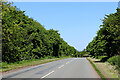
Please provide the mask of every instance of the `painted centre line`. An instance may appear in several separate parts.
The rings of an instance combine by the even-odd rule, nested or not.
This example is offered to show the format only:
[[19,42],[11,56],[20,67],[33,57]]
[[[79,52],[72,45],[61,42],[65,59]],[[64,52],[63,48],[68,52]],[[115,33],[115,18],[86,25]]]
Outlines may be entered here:
[[68,64],[70,62],[65,63]]
[[61,68],[65,65],[61,65],[60,67],[57,68]]
[[53,73],[55,71],[51,71],[51,72],[40,78],[44,78]]
[[69,61],[72,62],[74,60]]

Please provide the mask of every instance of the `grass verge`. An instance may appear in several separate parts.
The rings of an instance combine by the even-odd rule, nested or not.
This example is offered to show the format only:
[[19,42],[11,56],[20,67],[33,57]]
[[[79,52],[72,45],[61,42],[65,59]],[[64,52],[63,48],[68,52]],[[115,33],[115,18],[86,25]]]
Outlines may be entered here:
[[87,59],[91,64],[99,75],[102,79],[102,80],[106,80],[104,76],[100,71],[91,60],[87,58]]
[[9,63],[9,64],[5,62],[2,62],[2,69],[1,67],[0,72],[5,72],[17,69],[25,68],[26,67],[35,66],[41,64],[50,62],[59,60],[69,58],[71,57],[62,57],[58,58],[52,57],[51,59],[47,58],[38,59],[26,60],[13,63]]

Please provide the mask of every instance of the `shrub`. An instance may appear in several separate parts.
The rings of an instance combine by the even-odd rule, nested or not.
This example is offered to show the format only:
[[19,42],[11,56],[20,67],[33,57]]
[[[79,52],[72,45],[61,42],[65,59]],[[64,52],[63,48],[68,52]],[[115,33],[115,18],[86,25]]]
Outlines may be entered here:
[[110,58],[107,60],[111,65],[115,65],[118,70],[120,70],[120,55],[116,55],[118,56],[114,56]]
[[103,62],[107,61],[109,58],[110,57],[105,56],[107,57],[102,57],[100,61]]

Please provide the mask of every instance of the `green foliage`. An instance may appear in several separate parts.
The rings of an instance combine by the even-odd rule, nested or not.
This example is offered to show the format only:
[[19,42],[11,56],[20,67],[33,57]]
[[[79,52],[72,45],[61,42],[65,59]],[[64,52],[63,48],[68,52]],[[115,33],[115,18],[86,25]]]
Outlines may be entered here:
[[41,24],[25,15],[24,11],[22,11],[14,6],[13,7],[11,3],[3,2],[2,3],[2,60],[9,63],[14,62],[26,60],[35,59],[46,58],[44,57],[49,56],[49,58],[54,57],[67,56],[71,56],[72,54],[76,55],[77,52],[75,48],[71,46],[70,46],[61,38],[59,33],[58,32],[58,31],[52,29],[48,30],[45,29]]
[[102,60],[102,58],[108,57],[106,56],[98,56],[98,58],[96,58]]
[[94,57],[98,58],[98,56],[107,56],[109,58],[115,55],[119,55],[120,53],[120,9],[117,9],[117,12],[109,15],[106,15],[106,17],[104,17],[103,23],[104,24],[100,25],[100,29],[97,33],[97,36],[92,40],[94,41],[90,42],[86,48],[86,51],[91,55]]
[[85,57],[83,56],[87,57],[88,55],[88,54],[85,50],[85,48],[83,51],[79,52],[80,57]]
[[104,62],[105,62],[110,58],[106,56],[107,57],[104,57],[99,61]]
[[111,65],[116,65],[119,69],[120,67],[120,55],[116,56],[114,56],[110,58],[107,60]]

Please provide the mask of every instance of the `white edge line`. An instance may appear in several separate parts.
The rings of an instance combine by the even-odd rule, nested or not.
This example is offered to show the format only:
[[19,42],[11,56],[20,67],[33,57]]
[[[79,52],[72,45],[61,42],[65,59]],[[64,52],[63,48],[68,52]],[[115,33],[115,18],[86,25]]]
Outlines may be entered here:
[[40,78],[44,78],[53,73],[55,71],[51,71],[51,72]]

